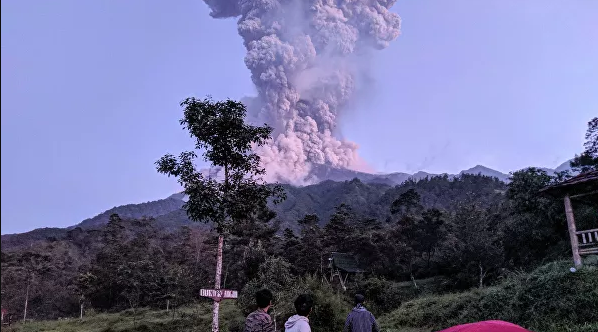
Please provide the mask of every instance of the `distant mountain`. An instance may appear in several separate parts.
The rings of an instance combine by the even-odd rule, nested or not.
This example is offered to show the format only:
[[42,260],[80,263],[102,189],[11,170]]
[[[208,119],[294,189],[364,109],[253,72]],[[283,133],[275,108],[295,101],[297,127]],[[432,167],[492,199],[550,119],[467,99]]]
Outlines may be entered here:
[[[2,249],[7,248],[21,247],[35,241],[55,238],[58,239],[63,238],[69,230],[79,227],[87,229],[99,228],[108,223],[109,216],[113,214],[117,214],[121,217],[134,219],[144,217],[151,217],[156,218],[156,222],[163,228],[172,228],[189,222],[182,208],[184,203],[183,198],[184,194],[174,194],[165,199],[137,204],[129,204],[111,208],[92,218],[87,219],[76,225],[66,228],[40,228],[28,232],[16,234],[6,234],[1,236],[1,243]],[[172,214],[178,215],[172,218]],[[180,216],[182,210],[182,216]]]
[[[383,174],[375,174],[367,173],[346,169],[335,168],[327,165],[315,165],[307,178],[316,183],[327,180],[338,181],[348,181],[356,178],[366,183],[376,183],[389,185],[393,186],[398,185],[410,179],[414,180],[418,180],[435,176],[444,175],[442,174],[435,174],[422,171],[412,174],[399,172]],[[464,174],[480,175],[499,178],[498,179],[508,184],[510,175],[487,167],[482,165],[478,165],[469,169],[461,171],[459,174],[447,174],[449,178]],[[558,166],[558,169],[540,168],[550,175],[565,170],[570,170],[570,160]]]
[[474,167],[467,170],[461,171],[460,174],[485,175],[483,176],[486,176],[494,177],[504,182],[508,182],[509,180],[509,175],[492,169],[481,165],[478,165]]
[[568,170],[571,170],[571,166],[570,165],[572,161],[572,159],[571,159],[558,166],[555,170],[555,172],[560,172]]
[[[358,208],[361,214],[372,216],[380,216],[385,213],[390,195],[394,197],[399,194],[394,187],[410,180],[430,179],[439,174],[433,174],[421,171],[414,174],[409,174],[400,172],[385,174],[373,174],[344,169],[335,168],[323,165],[315,165],[309,175],[317,184],[301,187],[285,185],[288,199],[278,206],[273,207],[284,227],[291,227],[295,221],[307,214],[317,214],[324,222],[334,212],[334,208],[342,202]],[[161,229],[174,229],[191,222],[182,208],[184,204],[184,194],[174,194],[165,199],[137,204],[129,204],[112,208],[103,212],[92,218],[87,219],[76,225],[66,228],[41,228],[26,233],[1,235],[2,248],[16,247],[26,245],[32,241],[65,237],[68,231],[78,227],[85,229],[99,228],[106,224],[111,214],[117,214],[123,218],[130,218],[153,217]],[[510,176],[482,165],[478,165],[469,169],[462,171],[457,175],[446,174],[446,179],[452,179],[457,176],[470,175],[480,175],[496,178],[502,182],[507,183]],[[569,168],[567,162],[557,167],[558,172]],[[432,205],[437,204],[435,198],[427,198]],[[549,173],[555,173],[553,169],[544,169]],[[196,227],[210,227],[205,224]]]
[[76,225],[85,228],[90,228],[106,224],[109,219],[109,215],[116,214],[124,218],[130,218],[134,219],[144,217],[158,217],[180,210],[185,202],[183,200],[184,194],[174,194],[165,199],[137,204],[129,204],[112,208],[92,218],[87,219]]

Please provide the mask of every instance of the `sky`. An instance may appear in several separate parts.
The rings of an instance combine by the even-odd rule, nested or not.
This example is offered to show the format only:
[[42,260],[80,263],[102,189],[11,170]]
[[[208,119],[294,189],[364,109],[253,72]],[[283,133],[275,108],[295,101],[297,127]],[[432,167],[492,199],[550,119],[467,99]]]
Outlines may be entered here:
[[[212,20],[203,1],[114,0],[92,1],[68,0],[1,1],[1,234],[18,233],[41,227],[67,227],[119,205],[162,199],[180,189],[175,180],[156,173],[154,162],[166,153],[175,153],[192,148],[192,142],[177,122],[183,115],[178,103],[188,96],[238,99],[256,93],[244,62],[245,51],[234,20]],[[598,1],[590,0],[463,0],[399,1],[392,9],[402,17],[402,35],[388,48],[370,58],[374,81],[365,97],[341,118],[342,135],[360,145],[360,155],[378,172],[457,172],[480,164],[505,172],[530,166],[555,167],[582,151],[587,122],[598,113]]]

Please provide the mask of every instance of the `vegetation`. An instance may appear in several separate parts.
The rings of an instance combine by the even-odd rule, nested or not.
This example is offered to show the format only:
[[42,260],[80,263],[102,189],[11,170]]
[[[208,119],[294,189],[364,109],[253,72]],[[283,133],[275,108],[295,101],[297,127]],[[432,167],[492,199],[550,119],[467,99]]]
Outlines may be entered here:
[[[568,271],[569,262],[548,263],[530,273],[513,273],[497,285],[461,293],[451,293],[443,295],[425,295],[417,299],[404,303],[397,309],[378,317],[383,331],[410,332],[420,332],[436,330],[461,323],[492,319],[500,319],[517,323],[534,331],[553,332],[594,332],[598,326],[598,290],[595,286],[598,281],[598,270],[594,267],[587,267],[574,273]],[[309,291],[315,294],[318,305],[311,318],[313,329],[319,331],[339,331],[350,307],[347,296],[338,294],[332,289],[311,278],[290,281],[288,271],[281,276],[268,274],[279,271],[281,261],[272,260],[264,264],[263,279],[247,285],[236,306],[231,300],[223,302],[222,321],[224,330],[242,331],[243,311],[251,310],[253,291],[264,284],[276,290],[277,298],[274,315],[280,323],[290,309],[291,300],[298,292]],[[114,314],[92,314],[82,320],[76,319],[34,322],[17,325],[10,331],[34,331],[38,332],[61,331],[101,332],[110,331],[208,331],[211,318],[208,304],[184,307],[175,311],[141,309],[135,314],[130,310]],[[393,291],[378,295],[385,297],[392,296]],[[374,309],[377,314],[385,311]]]
[[598,293],[598,270],[594,267],[588,267],[574,273],[568,271],[571,262],[554,262],[541,267],[529,273],[515,273],[499,284],[494,286],[462,293],[453,293],[440,296],[427,296],[405,303],[401,307],[385,316],[382,321],[383,326],[392,329],[399,329],[406,326],[423,327],[437,330],[464,323],[493,319],[498,319],[513,322],[535,331],[551,332],[576,331],[590,331],[598,326]]
[[[202,304],[181,308],[175,311],[141,309],[134,313],[131,309],[117,313],[93,313],[82,319],[64,319],[49,321],[37,321],[24,324],[17,324],[10,327],[3,327],[1,331],[12,332],[143,332],[159,332],[164,331],[181,332],[185,331],[202,332],[211,331],[210,324],[212,319],[211,310],[207,304]],[[243,318],[238,308],[232,302],[224,302],[221,308],[221,315],[226,318],[221,326],[223,330],[228,330],[231,325],[236,324]]]
[[571,165],[574,170],[583,172],[591,170],[598,170],[598,117],[594,117],[591,121],[588,122],[588,129],[585,136],[586,142],[584,145],[585,149],[584,152],[579,155],[576,155],[571,164]]
[[[590,267],[571,273],[566,262],[550,263],[571,257],[562,200],[539,194],[540,189],[566,178],[567,174],[550,175],[533,167],[513,173],[508,184],[491,177],[479,175],[443,176],[407,181],[395,187],[356,180],[341,182],[328,181],[301,188],[284,186],[288,199],[277,206],[266,203],[270,197],[282,198],[280,187],[261,183],[258,159],[250,151],[251,142],[259,144],[271,134],[268,127],[253,127],[243,124],[244,107],[232,101],[220,103],[190,99],[183,103],[186,108],[183,122],[208,160],[224,170],[224,181],[219,182],[194,169],[195,152],[185,152],[177,158],[167,155],[157,163],[160,171],[177,177],[190,198],[181,211],[176,202],[164,202],[155,210],[149,202],[147,218],[138,210],[133,218],[112,214],[93,227],[78,227],[44,238],[37,235],[26,245],[10,243],[2,248],[2,306],[21,319],[26,300],[28,320],[71,318],[68,322],[22,324],[19,328],[38,330],[150,331],[164,329],[186,331],[207,329],[209,325],[205,320],[210,300],[198,298],[199,288],[210,288],[217,283],[213,271],[217,261],[218,244],[223,242],[222,287],[241,291],[237,306],[223,305],[222,323],[231,331],[240,331],[243,316],[253,309],[252,296],[258,288],[269,287],[276,294],[274,315],[279,327],[292,312],[291,301],[301,291],[314,294],[318,303],[311,319],[314,331],[338,331],[350,306],[345,294],[363,291],[370,301],[368,305],[388,329],[395,331],[439,328],[475,320],[499,318],[542,331],[591,331],[598,323],[597,269]],[[349,278],[347,293],[326,279],[330,272],[324,263],[332,250],[352,254],[366,273]],[[578,228],[593,228],[598,210],[594,201],[574,201]],[[236,128],[234,138],[228,134],[226,127]],[[215,136],[224,137],[226,142],[212,141]],[[82,314],[83,320],[72,320]]]
[[[182,152],[178,158],[168,154],[156,162],[158,171],[169,176],[174,176],[183,187],[188,200],[183,207],[191,220],[201,222],[212,222],[218,235],[218,245],[216,262],[215,289],[221,289],[222,260],[224,235],[230,232],[233,228],[260,220],[267,221],[274,217],[268,206],[268,199],[273,198],[272,202],[276,204],[285,198],[281,186],[266,185],[260,176],[266,173],[260,163],[260,158],[251,149],[264,145],[269,138],[273,128],[266,125],[259,127],[245,124],[246,108],[242,103],[229,100],[222,102],[214,102],[210,99],[200,100],[189,98],[181,103],[184,108],[184,117],[179,122],[188,130],[195,143],[195,149],[203,152],[203,159],[224,173],[222,182],[210,176],[206,176],[196,169],[194,162],[197,156],[195,151]],[[213,325],[218,330],[219,302],[214,300]]]

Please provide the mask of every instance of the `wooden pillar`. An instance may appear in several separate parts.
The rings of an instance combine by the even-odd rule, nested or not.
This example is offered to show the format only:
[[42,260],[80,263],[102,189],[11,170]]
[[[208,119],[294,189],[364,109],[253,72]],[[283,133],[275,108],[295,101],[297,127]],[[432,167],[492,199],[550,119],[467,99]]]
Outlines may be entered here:
[[572,251],[575,267],[581,267],[582,263],[581,257],[579,253],[579,249],[578,240],[576,232],[576,228],[572,206],[571,201],[569,195],[566,195],[564,199],[565,209],[568,226],[568,230],[569,232]]

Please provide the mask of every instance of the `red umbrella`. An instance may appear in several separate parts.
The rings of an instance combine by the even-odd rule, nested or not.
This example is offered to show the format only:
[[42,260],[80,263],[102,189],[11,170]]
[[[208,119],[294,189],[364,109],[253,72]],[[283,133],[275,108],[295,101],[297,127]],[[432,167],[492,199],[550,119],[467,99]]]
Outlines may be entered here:
[[497,320],[489,320],[475,323],[465,324],[451,327],[447,329],[437,332],[532,332],[519,326],[508,322]]

